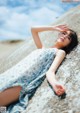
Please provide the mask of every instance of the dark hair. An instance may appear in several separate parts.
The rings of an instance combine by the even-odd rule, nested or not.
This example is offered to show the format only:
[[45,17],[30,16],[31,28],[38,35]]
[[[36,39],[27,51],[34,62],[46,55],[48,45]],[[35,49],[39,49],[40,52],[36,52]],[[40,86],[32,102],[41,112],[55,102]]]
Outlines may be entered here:
[[71,29],[69,29],[70,31],[70,35],[69,36],[71,37],[71,41],[69,45],[60,49],[64,50],[66,53],[66,54],[70,53],[78,44],[78,38],[76,32]]

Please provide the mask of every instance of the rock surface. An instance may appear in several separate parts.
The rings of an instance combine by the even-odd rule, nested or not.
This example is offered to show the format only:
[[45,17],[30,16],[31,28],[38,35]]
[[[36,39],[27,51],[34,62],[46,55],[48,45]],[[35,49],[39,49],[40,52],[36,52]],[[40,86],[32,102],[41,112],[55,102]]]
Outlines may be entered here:
[[[26,113],[80,113],[80,98],[79,100],[80,92],[80,60],[80,44],[79,44],[71,53],[67,55],[65,60],[59,68],[56,74],[57,79],[63,84],[65,85],[66,89],[66,98],[61,100],[59,97],[55,96],[53,91],[52,90],[49,86],[46,79],[45,80],[41,86],[39,87],[34,96],[29,102],[29,104],[25,112]],[[72,9],[65,14],[52,25],[64,24],[66,23],[69,27],[73,29],[77,32],[78,36],[79,37],[80,29],[80,6],[76,7],[77,8]],[[48,38],[45,43],[48,45],[49,45],[50,41],[48,42],[49,38],[51,38],[52,37],[53,39],[54,35],[53,34],[52,32],[46,34],[42,37],[45,39],[45,37]],[[80,42],[80,38],[79,38],[79,42]],[[54,39],[55,42],[55,37]],[[52,39],[51,40],[52,43]],[[55,35],[56,37],[56,34]]]
[[[37,90],[35,94],[29,102],[29,104],[27,108],[23,113],[80,113],[80,97],[79,99],[80,93],[80,58],[80,42],[79,44],[71,53],[66,56],[66,58],[62,64],[59,68],[56,74],[57,79],[62,83],[64,84],[66,88],[66,92],[67,94],[65,99],[61,100],[59,97],[55,96],[53,91],[48,84],[46,78],[40,87]],[[17,63],[32,51],[37,48],[36,47],[34,44],[33,39],[32,39],[28,42],[27,42],[13,53],[6,59],[4,59],[4,62],[0,63],[1,73],[3,72]],[[52,25],[54,25],[67,24],[69,27],[77,32],[79,39],[79,43],[80,41],[80,6],[78,6],[70,10],[61,17],[55,21]],[[53,45],[56,40],[57,34],[57,32],[51,31],[52,32],[48,32],[40,33],[40,36],[43,43],[46,47],[49,47]]]

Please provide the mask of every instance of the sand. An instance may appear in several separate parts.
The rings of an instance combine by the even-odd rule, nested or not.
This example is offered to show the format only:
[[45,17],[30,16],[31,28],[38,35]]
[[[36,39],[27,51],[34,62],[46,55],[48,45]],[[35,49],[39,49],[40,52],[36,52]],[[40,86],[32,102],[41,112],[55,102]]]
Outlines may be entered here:
[[16,41],[12,43],[11,41],[7,41],[3,42],[0,42],[0,60],[4,59],[6,57],[16,50],[18,48],[19,48],[20,45],[24,43],[24,41],[17,41],[19,42]]

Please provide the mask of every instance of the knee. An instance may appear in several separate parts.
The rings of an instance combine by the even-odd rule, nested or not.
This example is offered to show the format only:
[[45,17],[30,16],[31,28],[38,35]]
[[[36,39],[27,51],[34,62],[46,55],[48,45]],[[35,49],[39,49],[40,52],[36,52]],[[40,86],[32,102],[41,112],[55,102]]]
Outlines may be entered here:
[[20,86],[16,86],[14,89],[16,90],[12,93],[15,93],[16,97],[14,98],[19,99],[20,93],[20,92],[22,89],[22,87]]
[[17,90],[21,91],[22,87],[20,86],[16,86]]

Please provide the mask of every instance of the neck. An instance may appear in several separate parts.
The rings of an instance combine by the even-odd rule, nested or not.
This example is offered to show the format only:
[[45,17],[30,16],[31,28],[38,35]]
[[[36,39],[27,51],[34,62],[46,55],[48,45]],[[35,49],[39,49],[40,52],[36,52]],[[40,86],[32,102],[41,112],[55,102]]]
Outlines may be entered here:
[[62,48],[62,44],[58,43],[55,43],[53,47],[58,49]]

